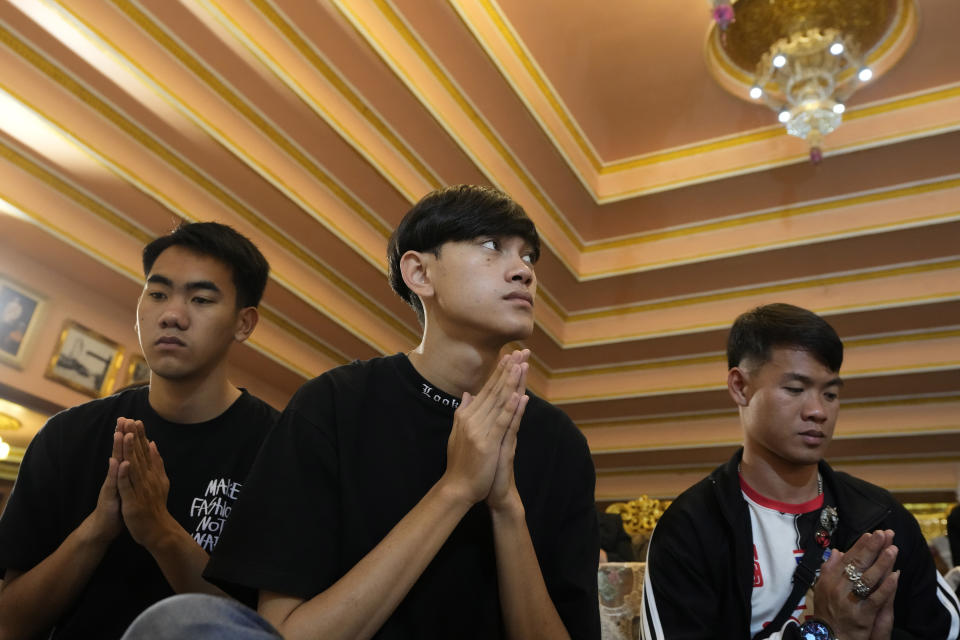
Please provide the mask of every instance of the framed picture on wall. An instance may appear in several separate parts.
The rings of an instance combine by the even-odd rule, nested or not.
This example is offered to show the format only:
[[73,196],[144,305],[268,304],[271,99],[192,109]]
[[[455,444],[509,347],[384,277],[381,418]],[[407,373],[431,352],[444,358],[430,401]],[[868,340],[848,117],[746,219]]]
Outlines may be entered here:
[[5,278],[0,275],[0,361],[18,368],[23,368],[26,354],[34,336],[38,332],[44,303],[43,297]]
[[127,369],[126,386],[136,385],[140,385],[148,383],[150,379],[150,369],[145,359],[141,356],[136,354],[132,354],[129,359]]
[[64,325],[44,376],[93,397],[107,396],[113,386],[123,353],[123,347],[115,342],[69,319]]

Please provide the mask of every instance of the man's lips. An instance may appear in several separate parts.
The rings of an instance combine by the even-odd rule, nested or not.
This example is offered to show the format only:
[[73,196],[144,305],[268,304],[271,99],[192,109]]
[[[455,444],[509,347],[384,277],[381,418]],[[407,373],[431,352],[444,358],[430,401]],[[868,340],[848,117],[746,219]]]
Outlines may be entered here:
[[525,302],[531,306],[533,306],[533,299],[532,295],[526,292],[514,292],[504,296],[504,299],[509,300],[520,300]]
[[825,434],[819,430],[807,430],[799,434],[805,443],[815,445],[822,443],[825,438]]
[[170,336],[158,338],[155,342],[155,345],[160,346],[185,346],[184,342],[178,338]]

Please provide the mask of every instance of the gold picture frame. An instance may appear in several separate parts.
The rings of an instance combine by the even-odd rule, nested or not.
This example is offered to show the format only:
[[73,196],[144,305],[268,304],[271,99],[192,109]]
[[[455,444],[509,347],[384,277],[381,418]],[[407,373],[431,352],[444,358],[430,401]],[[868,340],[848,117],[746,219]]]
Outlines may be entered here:
[[44,297],[0,275],[0,361],[16,368],[23,369],[27,353],[38,332],[45,305]]
[[127,373],[125,386],[139,385],[149,383],[151,371],[147,362],[141,355],[135,354],[131,354],[128,360],[127,369]]
[[55,349],[48,364],[44,376],[94,398],[106,396],[113,387],[122,359],[124,348],[118,343],[71,320],[67,320],[64,324]]

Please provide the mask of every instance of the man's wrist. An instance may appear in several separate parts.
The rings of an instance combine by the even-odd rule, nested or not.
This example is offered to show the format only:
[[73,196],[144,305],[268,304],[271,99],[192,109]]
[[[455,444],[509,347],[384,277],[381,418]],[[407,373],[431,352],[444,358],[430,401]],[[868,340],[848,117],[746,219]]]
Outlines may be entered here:
[[107,547],[119,533],[116,528],[116,525],[109,522],[108,518],[96,510],[81,522],[76,531],[80,541],[87,545],[102,547]]
[[154,555],[166,552],[176,547],[183,535],[189,535],[169,513],[168,512],[156,526],[148,528],[149,536],[144,537],[141,542],[144,547]]
[[525,521],[525,508],[520,497],[518,492],[514,489],[503,499],[494,504],[488,503],[490,509],[491,515],[494,520],[500,520]]
[[806,619],[804,623],[799,627],[801,640],[839,640],[834,633],[831,627],[826,622],[818,618],[812,617]]

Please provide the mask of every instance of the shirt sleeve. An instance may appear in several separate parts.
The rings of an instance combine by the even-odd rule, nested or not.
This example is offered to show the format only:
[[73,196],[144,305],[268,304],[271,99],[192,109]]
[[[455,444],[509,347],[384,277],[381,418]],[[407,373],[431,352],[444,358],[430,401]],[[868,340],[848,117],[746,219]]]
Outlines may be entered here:
[[661,517],[652,534],[648,548],[643,591],[642,636],[649,639],[720,639],[737,635],[741,629],[729,629],[724,626],[724,618],[718,604],[722,599],[714,591],[716,580],[708,575],[708,562],[702,557],[704,548],[723,548],[719,545],[703,545],[696,535],[699,525],[674,503]]
[[339,476],[336,436],[332,423],[332,395],[330,386],[320,377],[301,388],[281,416],[277,425],[266,438],[203,576],[234,594],[236,585],[309,599],[340,578],[339,568],[331,559],[340,556],[334,551],[340,548],[341,526],[337,515]]
[[12,492],[0,520],[0,572],[5,573],[8,568],[25,572],[37,565],[60,545],[65,537],[57,510],[61,502],[61,462],[55,434],[58,417],[54,417],[41,429],[28,446],[23,458]]

